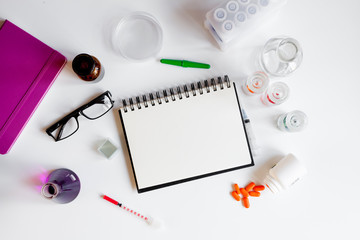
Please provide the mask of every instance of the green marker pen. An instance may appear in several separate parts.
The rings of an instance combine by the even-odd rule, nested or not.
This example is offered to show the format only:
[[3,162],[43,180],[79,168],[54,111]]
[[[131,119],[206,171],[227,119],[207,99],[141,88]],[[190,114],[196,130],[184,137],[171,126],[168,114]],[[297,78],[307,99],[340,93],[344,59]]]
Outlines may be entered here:
[[179,60],[165,59],[161,59],[160,62],[164,64],[174,65],[177,66],[194,68],[198,68],[209,69],[210,67],[210,65],[208,64],[195,62],[184,60]]

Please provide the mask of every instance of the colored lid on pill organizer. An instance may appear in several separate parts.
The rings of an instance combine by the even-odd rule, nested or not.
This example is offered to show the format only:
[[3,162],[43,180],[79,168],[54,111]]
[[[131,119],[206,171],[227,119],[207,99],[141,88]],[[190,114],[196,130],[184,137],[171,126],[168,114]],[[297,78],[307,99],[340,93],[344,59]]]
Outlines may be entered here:
[[220,22],[225,20],[227,16],[227,11],[226,13],[225,9],[221,8],[219,8],[215,10],[214,13],[214,17],[216,21]]
[[229,1],[226,5],[226,7],[229,12],[235,12],[239,9],[239,5],[238,2],[237,2],[233,0]]
[[227,21],[224,22],[222,26],[223,27],[223,31],[226,33],[228,33],[232,31],[234,27],[234,25],[232,21],[227,20]]
[[269,4],[269,0],[260,0],[259,2],[261,6],[265,7],[266,6]]
[[161,49],[162,45],[163,35],[161,27],[157,20],[151,15],[147,13],[143,12],[135,12],[121,19],[116,28],[113,34],[112,40],[113,48],[117,51],[123,56],[128,59],[135,60],[143,60],[148,59],[157,55]]
[[237,23],[242,23],[246,21],[246,17],[247,18],[245,13],[243,12],[238,12],[237,14],[236,12],[235,19]]
[[258,9],[258,7],[254,4],[250,4],[249,6],[248,4],[247,10],[248,14],[253,15],[255,15],[257,13]]

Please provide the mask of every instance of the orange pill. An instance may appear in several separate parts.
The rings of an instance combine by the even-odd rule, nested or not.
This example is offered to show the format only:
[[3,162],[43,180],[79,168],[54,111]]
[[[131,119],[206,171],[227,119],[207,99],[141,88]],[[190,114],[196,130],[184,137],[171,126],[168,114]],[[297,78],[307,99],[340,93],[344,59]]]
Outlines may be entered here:
[[249,192],[249,191],[253,190],[253,188],[255,185],[255,183],[253,182],[249,183],[245,188],[245,190]]
[[249,195],[247,191],[243,188],[240,188],[240,191],[244,198],[245,196],[247,198]]
[[245,198],[242,198],[242,202],[245,208],[249,208],[250,206],[249,199],[247,197],[243,197]]
[[253,191],[262,191],[266,188],[262,185],[257,185],[259,186],[255,186],[253,189]]
[[241,198],[240,197],[235,190],[234,192],[233,190],[232,195],[236,201],[240,201]]
[[240,194],[240,190],[238,184],[234,184],[235,191],[238,193],[236,194]]
[[261,195],[260,192],[254,191],[250,191],[249,194],[250,196],[255,197],[259,197]]

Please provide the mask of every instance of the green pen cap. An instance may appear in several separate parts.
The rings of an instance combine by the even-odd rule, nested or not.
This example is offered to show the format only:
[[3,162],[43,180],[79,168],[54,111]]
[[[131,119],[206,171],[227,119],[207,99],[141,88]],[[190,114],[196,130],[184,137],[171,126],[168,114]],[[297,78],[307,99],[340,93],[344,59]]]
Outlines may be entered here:
[[165,59],[161,59],[160,62],[166,64],[178,66],[184,67],[197,68],[209,69],[210,67],[210,65],[208,64],[195,62],[184,60],[179,60]]

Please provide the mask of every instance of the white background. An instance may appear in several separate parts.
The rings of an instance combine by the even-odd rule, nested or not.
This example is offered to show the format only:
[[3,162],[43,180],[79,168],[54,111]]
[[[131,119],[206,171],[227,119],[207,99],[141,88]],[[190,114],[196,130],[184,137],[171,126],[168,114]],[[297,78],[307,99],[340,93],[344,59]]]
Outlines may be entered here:
[[[11,21],[66,56],[69,61],[29,122],[10,153],[0,157],[0,240],[21,239],[228,239],[359,239],[358,222],[360,212],[358,187],[360,167],[358,151],[359,117],[358,94],[359,90],[360,22],[360,2],[355,0],[339,1],[327,0],[309,1],[289,1],[280,14],[265,25],[256,29],[227,52],[221,52],[203,26],[205,13],[221,1],[184,0],[180,1],[104,0],[100,1],[78,0],[47,1],[43,0],[0,0],[0,17]],[[279,34],[295,37],[303,47],[304,60],[300,68],[290,76],[280,80],[286,82],[292,90],[288,102],[276,107],[264,107],[258,97],[248,97],[241,94],[241,98],[252,120],[254,132],[262,151],[255,159],[255,167],[241,170],[141,194],[137,194],[117,111],[120,99],[164,88],[226,74],[237,83],[254,71],[255,56],[263,44],[270,38]],[[158,58],[140,63],[127,61],[113,51],[108,42],[112,26],[124,14],[139,10],[149,12],[157,18],[163,28],[164,38],[163,46]],[[259,199],[250,198],[251,207],[246,209],[231,197],[232,184],[246,185],[251,179],[257,179],[275,162],[291,151],[308,167],[309,174],[290,189],[276,195],[266,190]],[[64,141],[56,143],[43,131],[53,122],[105,90],[110,90],[117,101],[114,111],[95,121],[80,119],[80,129],[75,135]],[[61,167],[72,169],[81,178],[82,188],[78,199],[68,204],[57,204],[43,198],[35,188],[40,185],[39,174]],[[97,84],[88,84],[77,78],[71,69],[71,60],[83,51],[99,58],[106,69],[105,78]],[[283,133],[274,126],[277,115],[296,109],[306,112],[309,118],[308,129],[299,133]],[[165,224],[163,229],[156,230],[99,197],[104,193],[143,213],[161,219]],[[159,58],[187,59],[211,64],[211,70],[187,69],[163,65],[158,62]],[[110,138],[120,149],[120,154],[111,160],[106,160],[95,149],[106,138]]]

